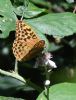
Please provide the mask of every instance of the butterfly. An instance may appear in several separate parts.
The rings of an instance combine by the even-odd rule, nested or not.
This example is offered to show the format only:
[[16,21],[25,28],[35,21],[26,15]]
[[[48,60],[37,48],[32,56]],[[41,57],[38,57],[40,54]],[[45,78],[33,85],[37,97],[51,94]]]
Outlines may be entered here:
[[45,45],[45,41],[40,39],[40,38],[33,30],[29,25],[26,25],[28,24],[22,21],[24,20],[17,20],[16,23],[16,30],[15,39],[13,43],[13,48],[12,46],[13,53],[15,57],[17,60],[18,61],[26,61],[32,58],[42,51],[43,50]]

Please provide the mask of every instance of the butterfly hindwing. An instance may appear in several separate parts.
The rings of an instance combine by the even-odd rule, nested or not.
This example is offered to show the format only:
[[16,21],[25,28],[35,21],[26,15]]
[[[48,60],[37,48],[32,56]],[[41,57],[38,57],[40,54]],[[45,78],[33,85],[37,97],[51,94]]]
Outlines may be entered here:
[[41,40],[37,43],[36,43],[26,56],[25,56],[23,60],[28,60],[36,56],[39,52],[43,50],[45,43],[45,41],[43,40]]

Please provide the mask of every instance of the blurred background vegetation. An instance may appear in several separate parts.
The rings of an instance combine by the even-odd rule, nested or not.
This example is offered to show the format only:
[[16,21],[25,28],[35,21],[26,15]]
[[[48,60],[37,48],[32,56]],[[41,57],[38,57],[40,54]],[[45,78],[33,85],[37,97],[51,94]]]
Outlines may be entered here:
[[[2,69],[6,71],[14,70],[15,58],[12,52],[12,45],[15,38],[15,25],[17,18],[20,19],[22,15],[22,14],[24,10],[23,18],[24,16],[24,21],[26,21],[30,26],[34,28],[36,32],[41,38],[41,39],[45,40],[46,46],[45,51],[50,52],[51,52],[53,56],[52,60],[56,63],[57,67],[57,69],[53,69],[50,77],[51,85],[59,83],[66,82],[76,83],[76,33],[76,19],[75,8],[76,4],[75,1],[71,0],[0,0],[0,69]],[[37,97],[42,90],[44,90],[44,86],[43,84],[46,79],[45,78],[44,72],[41,67],[35,68],[34,67],[36,60],[36,58],[26,62],[19,62],[18,65],[19,70],[19,74],[27,80],[29,84],[26,84],[26,85],[20,81],[15,79],[11,77],[6,76],[1,74],[0,77],[0,95],[2,96],[6,96],[20,98],[28,100],[36,100]]]

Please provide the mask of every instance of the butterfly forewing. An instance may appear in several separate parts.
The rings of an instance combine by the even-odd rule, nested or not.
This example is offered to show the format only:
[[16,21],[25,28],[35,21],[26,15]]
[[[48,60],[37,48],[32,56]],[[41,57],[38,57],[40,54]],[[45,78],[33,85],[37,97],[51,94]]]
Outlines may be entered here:
[[36,55],[36,53],[40,52],[44,47],[44,43],[45,45],[44,40],[40,40],[40,39],[37,35],[31,28],[31,27],[26,24],[21,20],[17,20],[16,25],[16,37],[15,35],[16,39],[14,40],[13,47],[13,53],[17,60],[19,61],[26,60],[30,60],[28,59],[33,58],[34,55]]
[[16,24],[17,22],[16,27],[16,38],[18,38],[20,40],[25,40],[26,41],[32,39],[38,41],[40,40],[36,33],[31,29],[31,27],[26,24],[21,20],[17,20]]

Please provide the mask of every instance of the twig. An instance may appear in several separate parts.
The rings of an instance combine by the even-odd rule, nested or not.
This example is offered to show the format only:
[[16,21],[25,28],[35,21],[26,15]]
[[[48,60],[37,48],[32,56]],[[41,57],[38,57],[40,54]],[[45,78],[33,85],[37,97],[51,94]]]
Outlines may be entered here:
[[8,72],[1,69],[0,68],[0,73],[7,76],[12,77],[23,82],[23,83],[27,83],[26,82],[23,77],[22,77],[18,74],[13,71],[14,72]]
[[50,73],[47,68],[47,66],[45,66],[46,79],[45,83],[45,90],[47,91],[46,96],[47,100],[49,100],[49,87],[50,83],[48,83],[49,84],[46,83],[49,79],[49,82],[50,82],[50,74],[48,73]]
[[15,60],[15,70],[14,68],[15,73],[19,74],[18,73],[18,62],[19,61]]
[[49,100],[49,86],[45,87],[46,88],[45,91],[46,89],[46,94],[45,95],[47,99],[48,100]]
[[73,11],[74,14],[76,11],[76,4]]
[[23,20],[23,17],[25,12],[26,11],[29,4],[29,0],[26,0],[25,6],[25,10],[23,8],[22,11],[22,15],[21,20]]

